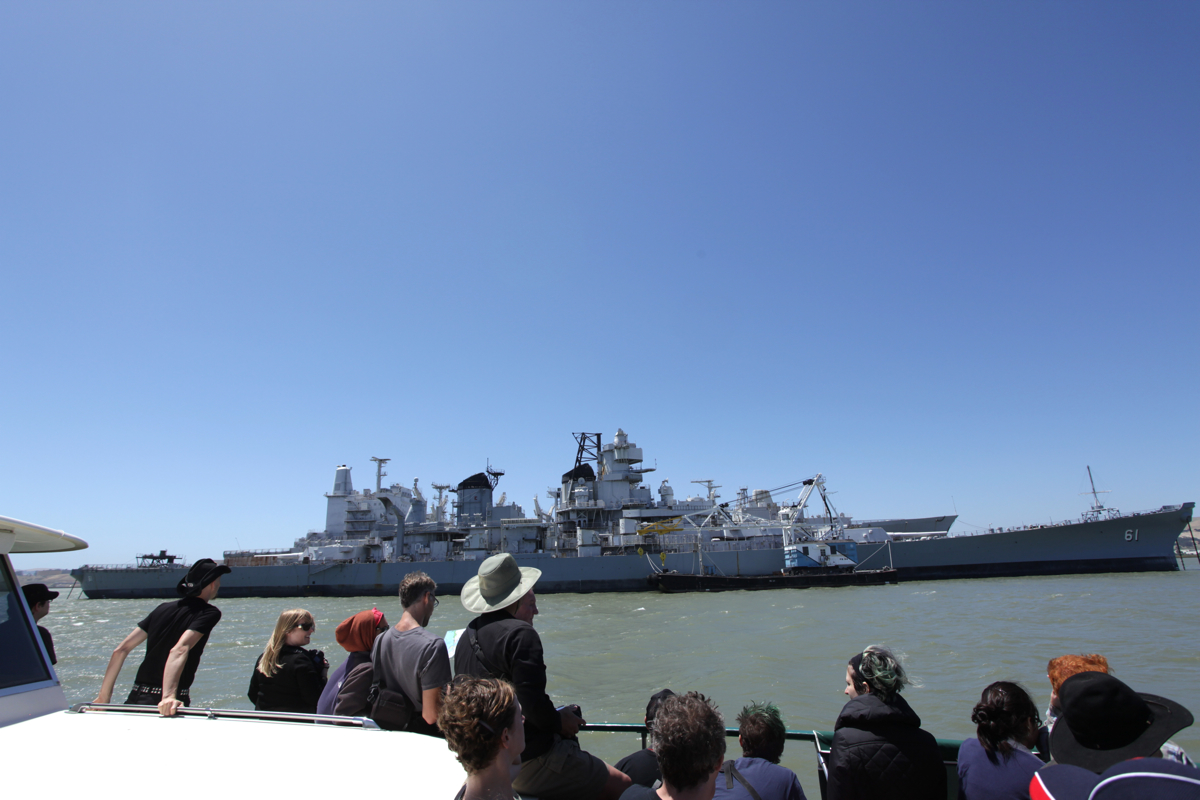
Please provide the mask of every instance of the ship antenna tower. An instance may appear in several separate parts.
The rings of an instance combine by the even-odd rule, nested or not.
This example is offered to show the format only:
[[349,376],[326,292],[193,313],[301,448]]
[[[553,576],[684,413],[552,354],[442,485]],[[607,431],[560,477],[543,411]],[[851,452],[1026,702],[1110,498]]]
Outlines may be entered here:
[[600,462],[601,442],[602,433],[572,433],[578,445],[575,467],[578,467],[587,462]]
[[723,487],[714,484],[713,480],[709,479],[703,480],[693,480],[690,482],[704,486],[707,490],[709,501],[715,503],[720,496],[715,490]]
[[382,477],[387,476],[388,473],[385,472],[383,468],[386,463],[390,462],[391,458],[384,458],[372,457],[371,460],[377,463],[377,469],[376,492],[381,491],[381,485]]
[[502,470],[490,467],[490,461],[489,459],[486,469],[486,471],[491,488],[494,490],[498,484],[500,477],[506,473]]
[[432,487],[437,491],[437,503],[435,507],[435,513],[437,516],[436,523],[444,521],[441,519],[444,502],[445,491],[449,489],[451,485],[449,484],[431,483]]

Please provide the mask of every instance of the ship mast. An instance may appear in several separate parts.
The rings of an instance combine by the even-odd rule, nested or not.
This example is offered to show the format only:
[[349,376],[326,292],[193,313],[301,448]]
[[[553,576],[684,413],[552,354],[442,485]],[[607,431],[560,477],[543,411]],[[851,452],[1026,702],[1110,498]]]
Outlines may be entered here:
[[376,492],[380,492],[382,478],[388,474],[383,469],[384,465],[393,459],[385,458],[372,457],[371,460],[377,463],[377,469]]
[[1091,494],[1094,501],[1092,507],[1082,515],[1085,521],[1098,520],[1102,518],[1114,518],[1120,515],[1118,509],[1108,509],[1100,500],[1098,495],[1104,493],[1108,493],[1108,490],[1096,490],[1093,477],[1089,465],[1087,469],[1091,491],[1082,494]]
[[1106,489],[1099,492],[1095,489],[1094,480],[1089,466],[1087,466],[1087,470],[1091,487],[1091,492],[1094,498],[1093,511],[1101,511],[1105,509],[1098,497],[1098,493],[1108,493]]
[[445,497],[445,491],[452,486],[449,484],[432,483],[432,487],[437,491],[437,502],[435,508],[435,522],[439,523],[443,522],[444,510],[446,502]]

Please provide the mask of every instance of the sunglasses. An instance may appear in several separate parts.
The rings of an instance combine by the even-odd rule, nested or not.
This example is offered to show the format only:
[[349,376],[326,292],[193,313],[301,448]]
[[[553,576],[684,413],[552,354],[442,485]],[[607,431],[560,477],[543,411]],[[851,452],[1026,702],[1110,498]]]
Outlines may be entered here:
[[436,609],[440,603],[436,595],[433,599],[434,608]]
[[312,632],[315,628],[315,623],[311,622],[307,623],[302,623],[297,625],[297,627],[306,632]]

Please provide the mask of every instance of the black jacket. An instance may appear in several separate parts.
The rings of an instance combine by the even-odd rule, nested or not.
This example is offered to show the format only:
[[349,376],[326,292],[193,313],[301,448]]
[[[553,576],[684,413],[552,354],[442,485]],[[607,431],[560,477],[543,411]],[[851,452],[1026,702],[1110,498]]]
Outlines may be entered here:
[[[454,658],[455,675],[467,674],[478,677],[501,677],[514,685],[525,719],[526,748],[522,755],[522,762],[544,755],[552,747],[555,734],[561,734],[561,717],[546,692],[546,670],[540,638],[531,624],[514,618],[504,610],[484,614],[472,621],[458,641]],[[476,654],[473,643],[477,639],[483,657],[482,661]]]
[[828,800],[941,800],[947,796],[947,775],[936,740],[931,734],[920,729],[920,719],[899,694],[886,703],[874,694],[863,694],[847,703],[838,718],[828,763]]
[[318,670],[309,651],[297,646],[284,645],[281,649],[278,662],[281,666],[272,677],[267,677],[258,670],[261,654],[256,662],[247,694],[257,710],[314,713],[326,682],[323,670]]

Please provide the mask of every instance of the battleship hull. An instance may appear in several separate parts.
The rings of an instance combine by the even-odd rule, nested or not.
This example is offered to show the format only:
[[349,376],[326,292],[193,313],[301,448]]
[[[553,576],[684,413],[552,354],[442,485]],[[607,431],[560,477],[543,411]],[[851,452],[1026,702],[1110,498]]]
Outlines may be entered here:
[[[858,545],[859,565],[868,569],[894,568],[899,581],[1017,576],[1177,570],[1176,541],[1191,519],[1194,502],[1143,514],[1004,532]],[[782,548],[666,554],[664,559],[631,553],[586,557],[557,557],[553,553],[516,555],[518,563],[542,570],[538,593],[647,591],[651,574],[662,569],[691,574],[758,576],[781,572],[785,568]],[[404,575],[417,569],[427,573],[439,584],[439,593],[458,594],[466,581],[477,573],[478,561],[423,561],[415,562],[301,564],[239,567],[222,579],[222,597],[394,596]],[[183,572],[176,569],[84,569],[72,571],[88,598],[175,598],[175,586]]]
[[[898,581],[935,581],[939,579],[1050,575],[1072,575],[1076,573],[1176,571],[1175,542],[1192,518],[1193,502],[1138,515],[972,536],[950,536],[914,541],[872,542],[858,545],[859,565],[867,569],[895,569]],[[552,553],[517,554],[518,563],[540,569],[539,594],[648,590],[647,577],[662,569],[695,575],[764,576],[784,571],[784,550],[772,548],[667,554],[664,559],[631,553],[578,558],[558,558]],[[221,579],[222,597],[382,596],[395,595],[406,573],[421,569],[438,582],[439,593],[457,594],[479,568],[478,561],[396,561],[372,564],[302,564],[267,566],[240,566]],[[139,599],[143,597],[174,597],[180,569],[82,570],[72,571],[86,595],[99,599]]]

